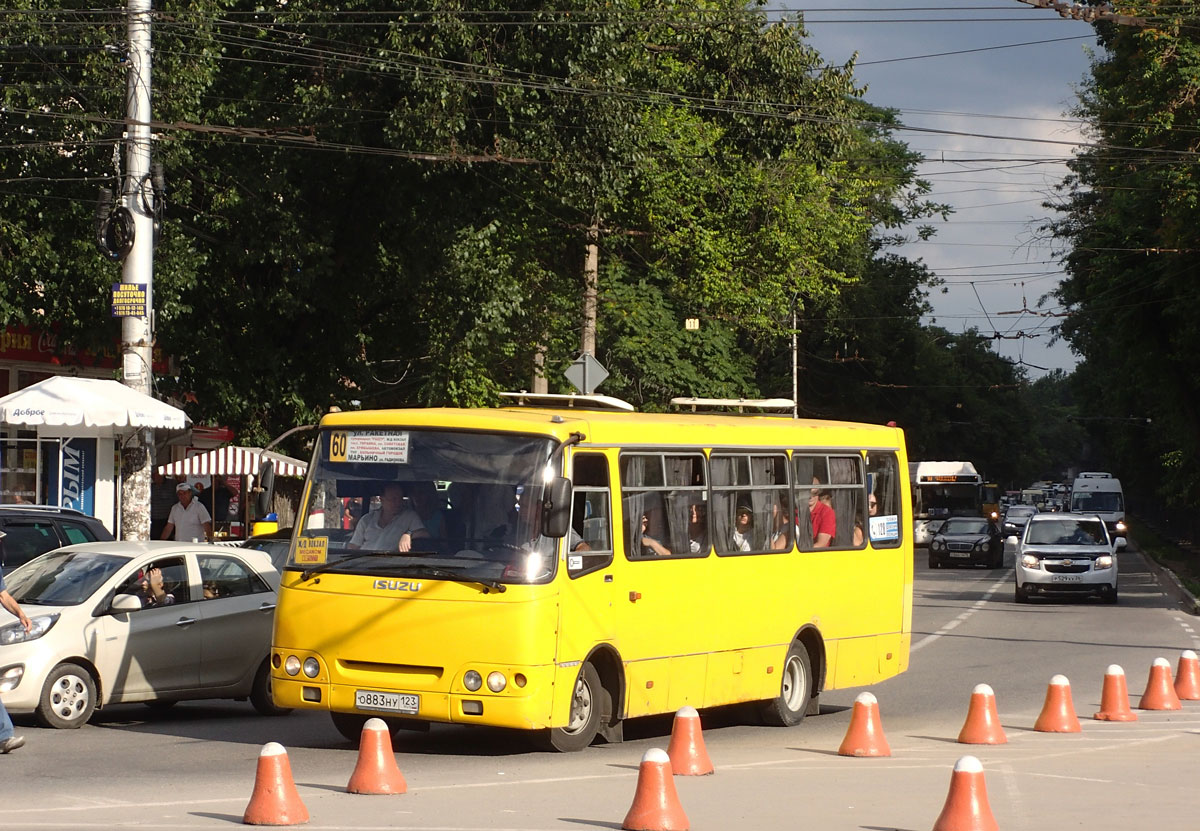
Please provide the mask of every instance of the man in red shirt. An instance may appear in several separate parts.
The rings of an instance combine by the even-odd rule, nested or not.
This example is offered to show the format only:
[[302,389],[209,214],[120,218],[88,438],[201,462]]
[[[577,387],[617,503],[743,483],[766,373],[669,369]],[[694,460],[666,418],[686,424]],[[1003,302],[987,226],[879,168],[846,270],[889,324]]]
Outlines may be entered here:
[[[815,487],[810,490],[809,507],[813,538],[813,547],[829,547],[836,532],[836,517],[833,508],[820,498],[823,494],[820,489]],[[814,477],[813,484],[817,485],[821,484],[818,478]],[[826,490],[824,494],[829,494]]]

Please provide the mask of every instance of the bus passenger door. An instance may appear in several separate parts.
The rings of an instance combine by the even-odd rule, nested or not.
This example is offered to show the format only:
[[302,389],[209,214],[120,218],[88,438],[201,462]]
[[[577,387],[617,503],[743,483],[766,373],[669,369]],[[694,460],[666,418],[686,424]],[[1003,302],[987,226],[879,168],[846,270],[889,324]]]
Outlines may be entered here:
[[[570,689],[584,659],[601,643],[610,643],[614,640],[613,607],[613,533],[612,506],[607,458],[601,453],[577,452],[572,457],[574,483],[571,527],[561,543],[559,586],[559,627],[555,656],[560,689]],[[555,694],[555,711],[565,706],[566,697]],[[615,707],[620,708],[620,702],[614,702]]]

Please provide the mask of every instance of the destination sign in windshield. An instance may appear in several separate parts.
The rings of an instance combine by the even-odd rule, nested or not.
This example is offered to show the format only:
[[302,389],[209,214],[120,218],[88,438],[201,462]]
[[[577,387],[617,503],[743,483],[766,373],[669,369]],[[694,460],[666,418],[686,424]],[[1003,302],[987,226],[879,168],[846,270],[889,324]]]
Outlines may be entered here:
[[335,431],[330,434],[329,455],[330,462],[355,463],[394,463],[407,464],[409,453],[409,433],[397,431]]

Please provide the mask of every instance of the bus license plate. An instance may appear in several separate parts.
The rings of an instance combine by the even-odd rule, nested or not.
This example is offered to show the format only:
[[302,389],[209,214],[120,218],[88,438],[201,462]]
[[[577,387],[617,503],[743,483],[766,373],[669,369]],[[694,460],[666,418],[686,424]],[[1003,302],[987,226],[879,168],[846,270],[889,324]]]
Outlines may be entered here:
[[410,714],[417,714],[419,707],[419,696],[412,694],[402,694],[363,690],[355,690],[355,705],[357,709],[386,711]]

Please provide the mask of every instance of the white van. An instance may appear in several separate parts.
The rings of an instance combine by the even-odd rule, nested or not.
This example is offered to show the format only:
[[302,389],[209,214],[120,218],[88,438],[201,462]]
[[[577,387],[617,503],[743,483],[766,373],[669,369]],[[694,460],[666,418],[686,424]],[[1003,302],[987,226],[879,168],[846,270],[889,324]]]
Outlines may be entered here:
[[1105,522],[1111,537],[1123,539],[1126,535],[1125,508],[1122,487],[1120,481],[1109,474],[1083,473],[1073,482],[1070,501],[1070,512],[1075,513],[1098,515]]

